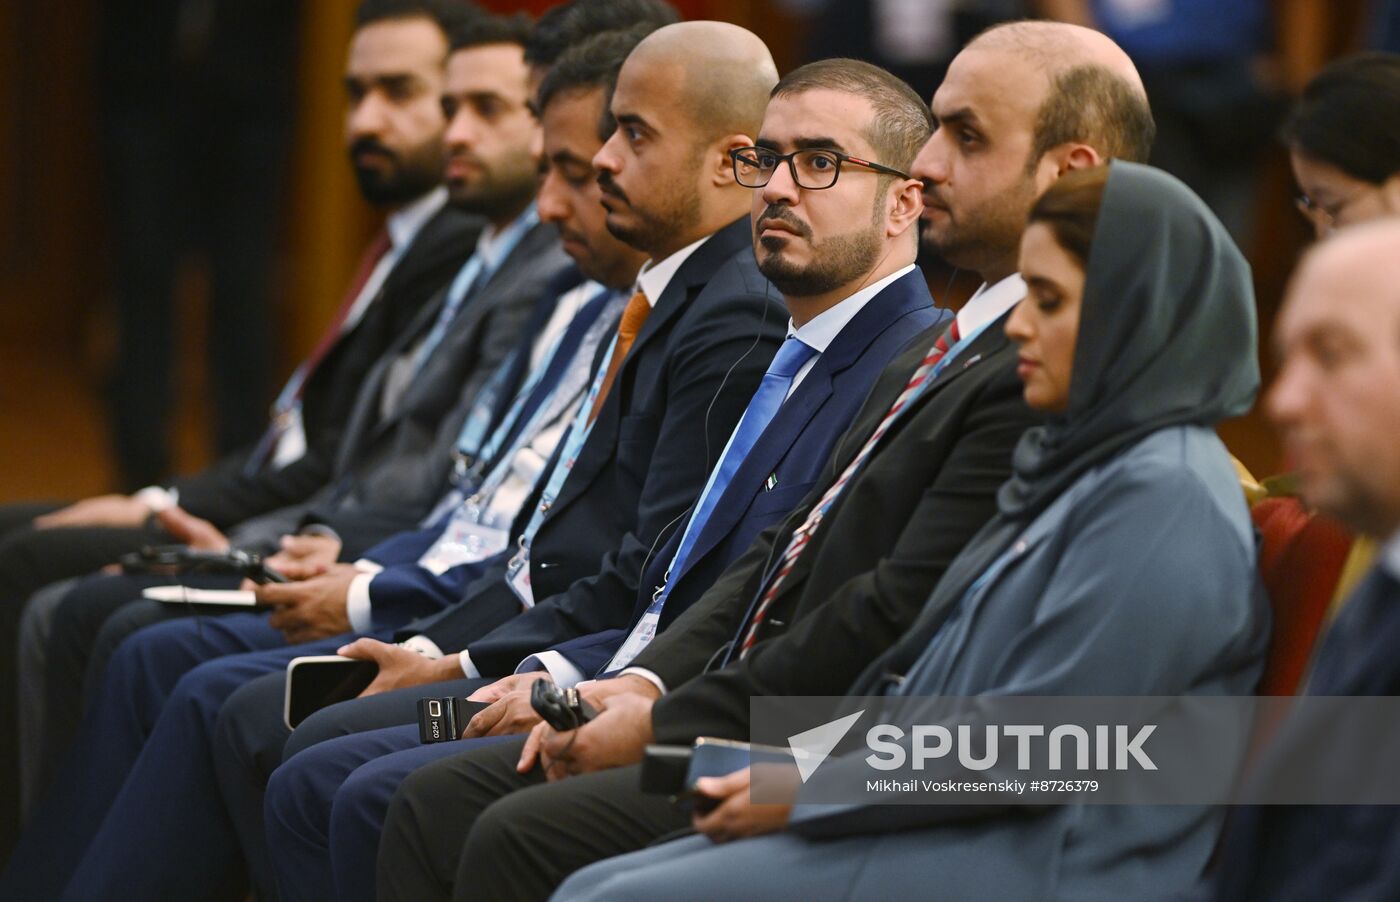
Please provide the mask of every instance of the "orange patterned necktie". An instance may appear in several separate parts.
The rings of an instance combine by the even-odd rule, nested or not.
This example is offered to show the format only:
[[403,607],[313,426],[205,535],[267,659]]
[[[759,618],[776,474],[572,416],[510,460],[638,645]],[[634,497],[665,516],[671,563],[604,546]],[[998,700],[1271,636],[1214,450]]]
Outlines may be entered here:
[[650,313],[652,308],[645,294],[639,289],[633,295],[625,308],[619,323],[617,341],[597,397],[588,417],[590,426],[597,417],[609,393],[621,366]]

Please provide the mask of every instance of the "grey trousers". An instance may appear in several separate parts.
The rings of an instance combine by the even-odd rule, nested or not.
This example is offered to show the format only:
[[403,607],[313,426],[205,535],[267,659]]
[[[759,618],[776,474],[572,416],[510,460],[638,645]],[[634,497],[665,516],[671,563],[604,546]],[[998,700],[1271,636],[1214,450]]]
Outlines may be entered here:
[[45,735],[47,646],[57,608],[76,580],[64,580],[44,587],[31,596],[22,613],[17,638],[18,743],[21,817],[26,821],[39,795],[47,785],[56,764],[44,753]]

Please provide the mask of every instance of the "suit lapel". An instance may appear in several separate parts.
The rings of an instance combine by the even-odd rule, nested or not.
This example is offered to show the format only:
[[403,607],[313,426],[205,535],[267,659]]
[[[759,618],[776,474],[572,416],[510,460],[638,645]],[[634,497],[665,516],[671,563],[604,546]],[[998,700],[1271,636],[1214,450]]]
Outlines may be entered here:
[[625,404],[632,399],[636,362],[644,349],[666,331],[670,322],[682,315],[689,302],[709,281],[719,267],[749,240],[748,218],[743,218],[715,233],[684,262],[661,293],[622,365],[575,465],[554,505],[554,515],[586,490],[592,482],[614,460]]
[[748,511],[755,492],[769,474],[773,473],[834,391],[834,380],[857,363],[873,342],[902,315],[930,304],[930,298],[921,273],[916,270],[889,285],[867,303],[845,326],[821,355],[791,397],[786,400],[739,467],[688,557],[683,572],[687,571],[718,545]]
[[[441,371],[458,366],[460,362],[450,350],[463,332],[474,327],[489,309],[518,289],[520,274],[534,264],[533,259],[547,243],[555,239],[553,226],[538,223],[528,231],[479,288],[472,287],[437,349],[423,363],[420,371],[413,375],[391,415],[381,421],[376,431],[383,432],[413,409],[413,401],[439,385]],[[433,316],[416,324],[414,347],[429,331],[440,307],[435,307]]]
[[[629,372],[641,351],[688,307],[687,301],[697,293],[696,288],[703,288],[721,265],[747,242],[749,233],[748,218],[743,218],[715,233],[682,264],[661,294],[633,344],[617,378],[617,386],[630,382]],[[621,396],[622,392],[614,391],[610,397]]]
[[[875,465],[882,447],[893,440],[903,425],[911,421],[919,410],[960,376],[1006,346],[1009,342],[1002,328],[1005,314],[986,328],[944,368],[926,390],[907,407],[882,438],[869,460],[864,463],[862,469]],[[779,595],[785,595],[801,587],[815,560],[814,555],[804,555],[799,557],[792,571],[784,581]],[[859,445],[850,447],[841,464],[842,471],[855,456],[864,442],[864,437]],[[928,353],[926,346],[920,359]],[[894,405],[891,397],[889,406]]]

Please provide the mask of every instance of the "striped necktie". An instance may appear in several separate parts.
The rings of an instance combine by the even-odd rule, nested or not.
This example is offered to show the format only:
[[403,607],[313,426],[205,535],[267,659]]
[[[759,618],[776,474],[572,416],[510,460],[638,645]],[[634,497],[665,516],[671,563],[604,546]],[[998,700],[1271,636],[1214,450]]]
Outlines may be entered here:
[[902,391],[870,437],[792,535],[773,576],[750,620],[740,646],[739,657],[745,656],[756,642],[759,628],[780,588],[825,515],[895,420],[928,383],[937,365],[960,338],[956,318],[951,327],[941,335],[913,373]]

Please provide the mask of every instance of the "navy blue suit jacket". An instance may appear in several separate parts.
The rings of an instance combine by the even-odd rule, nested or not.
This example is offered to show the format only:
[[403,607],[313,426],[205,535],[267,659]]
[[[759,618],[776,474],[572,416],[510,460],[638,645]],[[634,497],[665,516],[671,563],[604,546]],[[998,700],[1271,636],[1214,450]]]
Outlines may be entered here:
[[[922,273],[917,268],[884,288],[840,332],[785,403],[744,460],[697,539],[680,573],[672,573],[671,586],[658,627],[663,629],[699,598],[761,532],[788,514],[811,491],[835,445],[844,435],[879,374],[915,335],[951,319],[951,312],[934,308]],[[625,640],[627,630],[577,637],[553,646],[582,672],[590,675],[600,672]],[[636,623],[646,610],[680,544],[684,520],[672,532],[669,541],[652,556],[634,601],[632,623]],[[770,474],[775,478],[772,490],[768,489]],[[521,657],[539,649],[525,649]]]
[[[510,673],[519,659],[513,648],[498,655],[488,633],[517,616],[539,636],[527,650],[547,648],[559,638],[626,626],[647,552],[665,539],[665,529],[681,519],[696,496],[782,340],[786,316],[776,292],[759,273],[752,253],[750,224],[746,216],[715,233],[683,263],[658,299],[626,358],[573,469],[533,540],[529,566],[536,605],[525,613],[505,578],[505,565],[496,563],[468,588],[461,602],[433,619],[404,628],[403,633],[422,632],[446,652],[467,648],[483,674]],[[513,529],[518,536],[533,510],[526,505]]]

